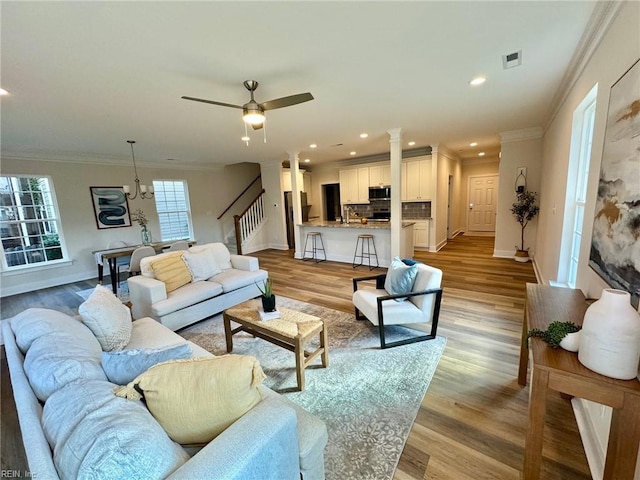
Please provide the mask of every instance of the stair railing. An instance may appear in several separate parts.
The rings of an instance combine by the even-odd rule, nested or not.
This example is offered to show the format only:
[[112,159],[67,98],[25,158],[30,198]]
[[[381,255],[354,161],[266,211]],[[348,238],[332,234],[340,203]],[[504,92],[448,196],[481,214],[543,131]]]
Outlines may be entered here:
[[217,218],[217,220],[219,220],[224,216],[226,212],[230,210],[235,204],[252,186],[255,183],[261,178],[261,174],[259,174],[230,204]]
[[239,255],[242,255],[242,244],[256,229],[263,221],[265,217],[264,198],[265,190],[263,189],[260,193],[240,215],[234,215],[234,225],[237,251]]

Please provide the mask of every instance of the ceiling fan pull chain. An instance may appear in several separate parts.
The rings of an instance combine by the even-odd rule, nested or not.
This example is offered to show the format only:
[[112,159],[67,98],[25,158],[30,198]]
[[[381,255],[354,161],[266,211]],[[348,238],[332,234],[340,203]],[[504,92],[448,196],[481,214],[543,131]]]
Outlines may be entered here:
[[267,143],[266,134],[266,121],[264,121],[263,124],[263,142],[266,143]]
[[247,147],[249,146],[249,142],[250,138],[248,135],[247,125],[248,124],[244,123],[245,134],[243,138],[243,139],[245,142]]

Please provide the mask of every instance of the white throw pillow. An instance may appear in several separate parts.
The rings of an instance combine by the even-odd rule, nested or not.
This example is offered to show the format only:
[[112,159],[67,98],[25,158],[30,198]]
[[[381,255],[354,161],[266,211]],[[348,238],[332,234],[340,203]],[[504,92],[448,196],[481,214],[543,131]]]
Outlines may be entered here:
[[230,253],[228,249],[223,243],[218,242],[216,243],[212,243],[201,245],[192,246],[189,250],[189,252],[194,253],[201,252],[207,250],[211,251],[214,255],[215,261],[218,267],[223,270],[231,269],[232,267],[230,257]]
[[93,292],[84,303],[79,306],[79,313],[83,322],[93,333],[99,341],[103,351],[108,351],[121,350],[128,344],[131,334],[132,327],[131,320],[131,311],[109,290],[101,285],[97,285]]
[[215,256],[212,250],[208,249],[196,252],[184,252],[183,257],[192,276],[192,282],[207,280],[222,271],[217,265]]

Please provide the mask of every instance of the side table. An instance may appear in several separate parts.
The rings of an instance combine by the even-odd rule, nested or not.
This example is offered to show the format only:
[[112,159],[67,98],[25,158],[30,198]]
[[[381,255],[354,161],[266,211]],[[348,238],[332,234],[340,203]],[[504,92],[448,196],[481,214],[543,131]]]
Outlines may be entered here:
[[[637,379],[629,380],[618,380],[598,374],[586,368],[579,362],[577,353],[551,348],[540,338],[532,337],[529,341],[532,357],[532,375],[529,404],[529,423],[525,445],[525,453],[522,479],[527,480],[539,479],[541,470],[543,433],[545,419],[547,394],[549,390],[593,401],[613,408],[603,479],[633,480],[640,441],[640,383]],[[527,283],[525,312],[523,321],[518,383],[526,385],[528,354],[526,337],[528,330],[535,328],[545,330],[552,321],[570,321],[581,326],[588,305],[580,290],[575,290]]]

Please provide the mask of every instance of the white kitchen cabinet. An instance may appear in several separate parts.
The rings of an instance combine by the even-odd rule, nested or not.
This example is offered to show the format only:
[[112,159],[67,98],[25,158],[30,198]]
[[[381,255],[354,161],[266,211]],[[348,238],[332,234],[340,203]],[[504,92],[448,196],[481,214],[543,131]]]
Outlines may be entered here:
[[340,191],[340,200],[342,204],[356,204],[369,203],[368,195],[369,181],[369,167],[359,167],[361,168],[356,168],[341,170],[339,171]]
[[[291,169],[283,169],[282,174],[283,191],[292,191],[291,178]],[[302,191],[306,191],[304,187],[304,182],[303,171],[299,169],[298,174],[298,186]]]
[[414,235],[414,247],[428,249],[429,247],[429,220],[419,219],[421,220],[412,220],[416,222],[415,223],[413,231]]
[[369,184],[371,187],[388,186],[391,184],[391,175],[390,164],[379,164],[381,165],[369,166]]
[[432,166],[432,162],[431,158],[417,157],[416,158],[408,160],[402,164],[402,184],[401,195],[402,201],[427,201],[431,200],[432,194],[432,177],[431,172]]

